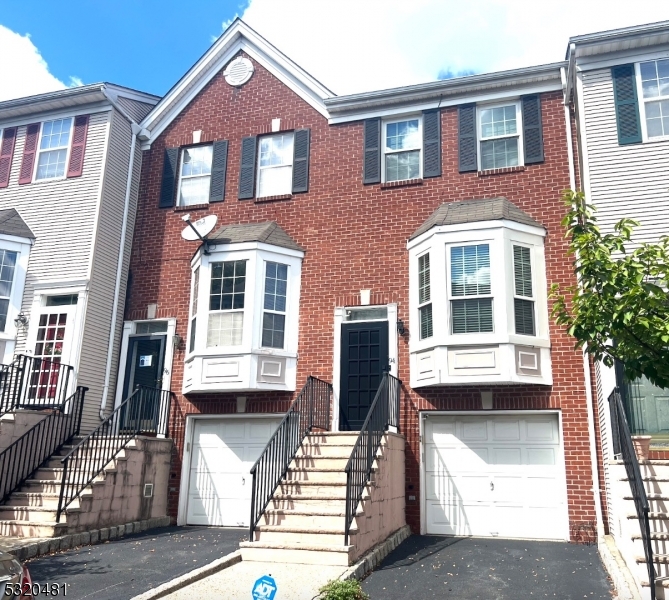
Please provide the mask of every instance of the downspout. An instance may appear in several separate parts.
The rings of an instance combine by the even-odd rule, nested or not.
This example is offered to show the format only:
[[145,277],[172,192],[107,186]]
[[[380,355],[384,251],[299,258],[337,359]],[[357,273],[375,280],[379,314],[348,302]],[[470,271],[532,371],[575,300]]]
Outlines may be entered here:
[[[593,480],[593,493],[595,508],[598,544],[605,536],[604,527],[599,472],[596,445],[594,406],[591,379],[591,372],[589,358],[584,346],[583,353],[583,366],[585,381],[586,402],[588,422],[588,432],[591,468]],[[569,105],[572,86],[567,85],[567,78],[575,75],[572,66],[572,60],[574,56],[573,43],[570,55],[570,71],[566,77],[564,68],[561,69],[563,87],[565,91],[564,108],[569,167],[570,189],[575,190],[576,186],[572,131]]]
[[109,391],[111,375],[115,333],[122,275],[126,241],[129,209],[135,158],[137,136],[142,129],[136,123],[131,121],[131,129],[132,135],[130,152],[129,165],[126,187],[121,235],[116,274],[112,314],[110,328],[110,337],[108,348],[102,397],[99,414],[101,420],[105,419],[105,412]]

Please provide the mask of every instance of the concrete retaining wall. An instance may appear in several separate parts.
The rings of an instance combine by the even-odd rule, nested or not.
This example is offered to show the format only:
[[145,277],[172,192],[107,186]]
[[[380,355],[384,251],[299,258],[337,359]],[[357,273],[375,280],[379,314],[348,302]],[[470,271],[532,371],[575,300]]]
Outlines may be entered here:
[[50,413],[43,411],[22,410],[5,414],[0,420],[0,452],[2,452],[30,429],[46,417]]

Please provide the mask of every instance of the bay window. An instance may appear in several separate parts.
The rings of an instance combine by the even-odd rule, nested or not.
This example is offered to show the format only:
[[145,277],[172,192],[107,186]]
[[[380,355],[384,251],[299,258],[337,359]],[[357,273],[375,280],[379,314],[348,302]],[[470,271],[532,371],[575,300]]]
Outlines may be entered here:
[[450,290],[451,296],[452,334],[492,332],[493,328],[492,301],[490,275],[490,256],[488,244],[451,247],[451,281]]
[[430,255],[428,253],[419,257],[418,278],[419,276],[419,313],[420,339],[425,339],[433,336],[432,306],[431,302],[430,279]]
[[10,302],[15,270],[17,261],[18,253],[0,249],[0,332],[4,332],[6,327],[8,313]]
[[242,342],[242,334],[244,318],[244,306],[246,275],[246,260],[215,262],[210,264],[211,272],[208,327],[207,332],[207,347],[224,346],[239,346]]
[[262,340],[262,347],[283,348],[284,344],[287,280],[288,265],[267,261],[266,265]]
[[514,279],[514,308],[515,330],[516,334],[533,336],[535,333],[534,307],[533,294],[531,259],[531,248],[514,244],[513,249]]

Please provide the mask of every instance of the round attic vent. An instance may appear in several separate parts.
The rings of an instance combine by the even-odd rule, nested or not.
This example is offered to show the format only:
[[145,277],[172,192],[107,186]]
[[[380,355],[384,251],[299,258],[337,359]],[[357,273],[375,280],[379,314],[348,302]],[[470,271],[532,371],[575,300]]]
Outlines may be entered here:
[[251,77],[254,71],[253,65],[249,59],[242,57],[238,57],[229,63],[223,74],[227,83],[232,86],[240,86],[247,82]]

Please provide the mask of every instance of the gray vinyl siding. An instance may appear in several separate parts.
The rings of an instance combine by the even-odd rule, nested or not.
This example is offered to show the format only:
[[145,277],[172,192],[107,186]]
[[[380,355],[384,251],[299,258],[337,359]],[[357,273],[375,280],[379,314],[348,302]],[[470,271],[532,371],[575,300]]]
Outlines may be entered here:
[[[31,250],[21,310],[29,315],[32,305],[36,283],[73,281],[87,279],[99,192],[101,167],[103,159],[109,111],[91,115],[89,125],[82,177],[36,182],[18,186],[19,171],[21,166],[26,130],[25,126],[19,126],[8,188],[0,189],[0,209],[15,207],[36,236],[35,243]],[[25,335],[20,333],[17,339],[17,352],[25,351]]]
[[132,136],[129,122],[115,110],[112,115],[109,145],[102,189],[100,211],[97,226],[87,309],[84,325],[79,373],[79,380],[89,387],[82,417],[82,432],[88,432],[100,424],[99,411],[103,392],[106,362],[109,345],[113,344],[112,368],[106,407],[108,415],[114,404],[116,376],[118,368],[118,350],[122,331],[125,290],[135,218],[139,173],[141,166],[141,149],[136,146],[134,171],[135,179],[131,194],[124,252],[124,261],[116,326],[112,340],[110,331],[118,260],[120,249],[126,188]]
[[120,96],[117,99],[118,105],[132,118],[138,123],[142,121],[151,110],[154,105]]
[[610,231],[615,223],[623,217],[633,218],[641,223],[633,239],[640,241],[654,241],[669,232],[669,141],[649,142],[620,146],[618,142],[611,71],[607,69],[583,72],[583,91],[584,119],[580,126],[585,125],[589,170],[590,196],[598,210],[597,219],[603,231]]

